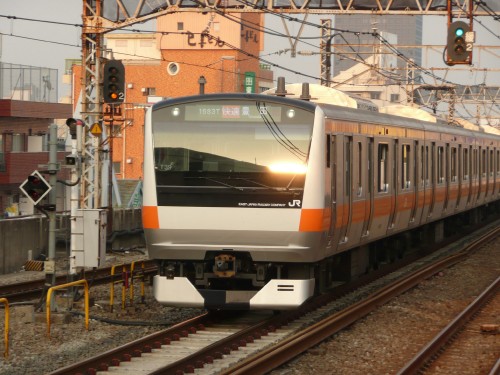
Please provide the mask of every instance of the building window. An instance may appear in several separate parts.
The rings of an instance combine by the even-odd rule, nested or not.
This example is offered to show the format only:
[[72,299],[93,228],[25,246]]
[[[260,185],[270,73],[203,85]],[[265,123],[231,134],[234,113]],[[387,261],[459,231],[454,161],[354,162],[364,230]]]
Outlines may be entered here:
[[370,92],[370,98],[373,99],[380,99],[380,92]]
[[121,137],[122,135],[122,125],[113,125],[112,130],[112,136],[115,137]]
[[393,102],[399,102],[400,100],[400,95],[398,94],[391,94],[390,97],[390,101]]
[[153,87],[145,87],[147,88],[142,88],[143,95],[145,96],[152,95],[156,95],[156,89]]
[[117,161],[119,162],[113,162],[113,172],[116,174],[120,174],[122,173],[121,168],[121,162]]
[[128,41],[126,40],[115,40],[115,46],[118,47],[127,47],[128,45]]
[[169,75],[176,75],[179,71],[180,69],[179,64],[178,64],[174,62],[170,62],[167,67],[167,71]]
[[3,144],[3,134],[0,134],[0,172],[4,172],[6,170],[4,153]]
[[23,152],[25,151],[24,144],[24,138],[25,138],[23,134],[15,134],[13,135],[12,136],[12,152]]
[[141,39],[139,43],[140,47],[146,47],[144,48],[152,47],[153,45],[153,41],[149,39],[145,40],[146,39]]
[[177,25],[177,30],[180,31],[184,30],[184,26],[183,22],[178,22]]

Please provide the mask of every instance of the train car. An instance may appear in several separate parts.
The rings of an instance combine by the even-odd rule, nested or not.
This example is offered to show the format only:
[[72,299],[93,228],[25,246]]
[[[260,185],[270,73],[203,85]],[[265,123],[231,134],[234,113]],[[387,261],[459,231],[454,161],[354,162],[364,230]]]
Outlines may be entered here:
[[[434,123],[369,111],[273,95],[251,94],[211,94],[172,99],[157,103],[147,112],[145,128],[143,223],[149,257],[158,260],[159,272],[154,278],[154,296],[161,303],[172,306],[214,309],[293,309],[324,288],[366,272],[384,256],[393,257],[401,256],[416,232],[421,240],[442,237],[446,220],[486,207],[498,207],[500,195],[500,136],[469,130],[438,121]],[[430,227],[433,233],[419,231]]]

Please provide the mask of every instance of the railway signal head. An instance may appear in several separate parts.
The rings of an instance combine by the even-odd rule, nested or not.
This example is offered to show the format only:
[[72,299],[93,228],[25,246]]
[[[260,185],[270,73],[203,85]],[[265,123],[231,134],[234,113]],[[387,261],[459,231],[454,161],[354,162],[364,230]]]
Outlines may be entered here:
[[34,171],[20,186],[21,191],[31,200],[34,205],[38,204],[50,191],[52,188],[49,184],[38,171]]
[[451,23],[448,29],[447,48],[447,59],[446,61],[447,65],[464,64],[471,64],[471,59],[472,43],[467,38],[470,33],[470,28],[468,24],[462,21],[458,21]]
[[103,90],[104,102],[110,104],[119,104],[123,103],[125,95],[125,70],[124,66],[122,62],[118,60],[112,60],[107,62],[104,66],[103,83]]

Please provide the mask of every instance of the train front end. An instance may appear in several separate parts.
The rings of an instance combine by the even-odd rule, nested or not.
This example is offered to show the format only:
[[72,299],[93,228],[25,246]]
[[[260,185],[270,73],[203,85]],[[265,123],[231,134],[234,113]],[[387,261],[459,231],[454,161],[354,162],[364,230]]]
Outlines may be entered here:
[[301,304],[314,293],[314,263],[322,257],[321,245],[323,219],[322,198],[307,199],[306,195],[321,195],[317,188],[322,178],[309,174],[314,123],[317,118],[314,104],[262,95],[227,94],[197,96],[170,100],[156,104],[147,114],[145,134],[143,221],[149,257],[158,261],[159,272],[154,279],[154,296],[161,303],[172,306],[217,309],[291,309]]

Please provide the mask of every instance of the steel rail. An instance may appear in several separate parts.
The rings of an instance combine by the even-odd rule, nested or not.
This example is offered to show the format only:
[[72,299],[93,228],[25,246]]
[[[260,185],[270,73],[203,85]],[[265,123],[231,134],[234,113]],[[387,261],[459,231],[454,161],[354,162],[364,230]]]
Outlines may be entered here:
[[497,294],[500,283],[500,277],[499,277],[491,284],[470,304],[452,321],[442,330],[405,365],[398,373],[398,375],[408,375],[417,373],[421,369],[436,356],[443,347],[452,340],[455,334],[460,331],[483,306]]
[[133,357],[140,357],[143,352],[151,352],[151,349],[162,345],[171,340],[177,340],[181,337],[185,337],[191,332],[193,332],[207,324],[209,314],[205,313],[173,326],[164,330],[160,331],[110,350],[99,355],[65,367],[50,373],[50,375],[69,375],[94,373],[97,371],[105,371],[111,366],[117,366],[122,361],[129,361]]
[[[45,279],[37,279],[35,280],[25,281],[13,284],[0,285],[0,296],[9,300],[9,302],[17,302],[40,297],[40,293],[46,288]],[[112,277],[111,272],[111,267],[104,267],[88,272],[90,285],[99,285],[109,283]],[[147,275],[153,274],[157,272],[157,268],[155,262],[151,260],[144,260],[145,265],[144,274]],[[56,285],[63,284],[68,282],[68,275],[60,275],[56,277]],[[125,264],[128,270],[131,264]]]
[[465,259],[474,249],[498,236],[500,228],[496,228],[470,244],[462,251],[416,271],[403,280],[397,281],[372,294],[366,299],[356,303],[350,307],[325,319],[286,339],[276,345],[247,358],[220,374],[226,375],[230,374],[237,375],[263,373],[268,372],[287,362],[317,344],[367,315],[393,298],[407,291],[443,269],[448,268]]

